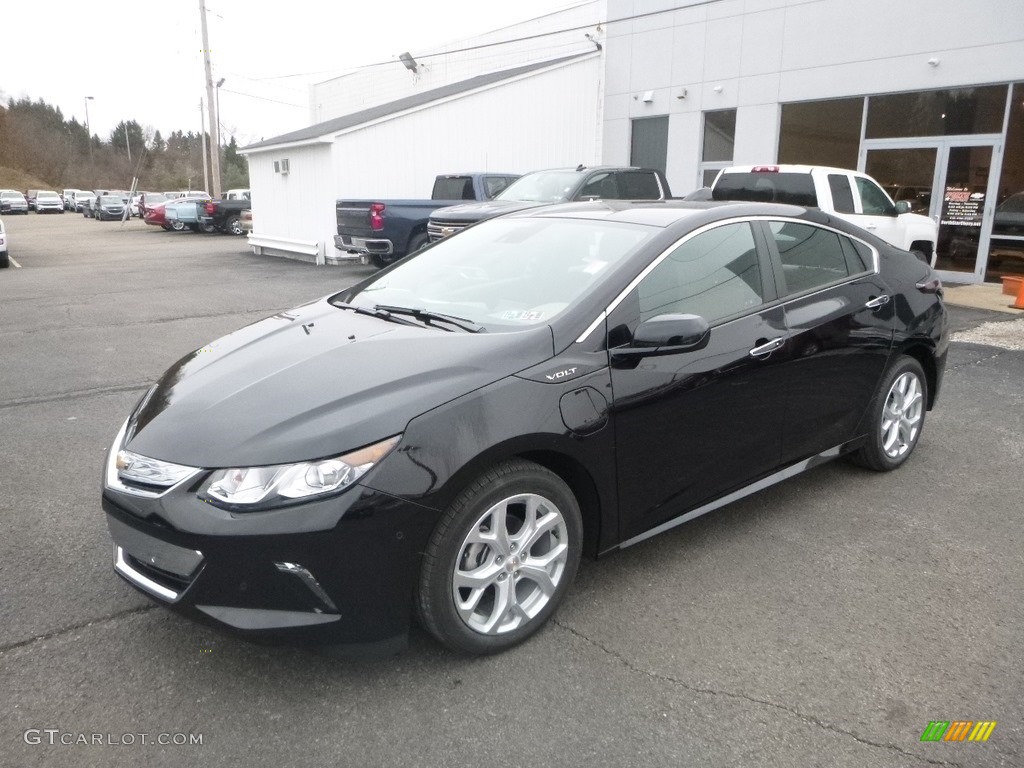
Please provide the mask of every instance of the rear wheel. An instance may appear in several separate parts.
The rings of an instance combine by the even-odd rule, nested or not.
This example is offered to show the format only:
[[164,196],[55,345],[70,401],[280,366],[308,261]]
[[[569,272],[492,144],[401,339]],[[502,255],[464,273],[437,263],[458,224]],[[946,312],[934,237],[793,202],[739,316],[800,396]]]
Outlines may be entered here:
[[226,233],[237,236],[245,234],[244,230],[242,229],[240,216],[236,215],[231,215],[226,220],[223,228]]
[[864,445],[851,455],[851,459],[862,466],[878,471],[889,471],[898,467],[907,460],[918,442],[925,419],[927,398],[927,381],[920,363],[912,357],[902,355],[887,370],[869,410],[870,426],[868,437]]
[[8,268],[10,265],[10,260],[9,255],[6,251],[2,254],[0,254],[0,268]]
[[501,464],[484,473],[457,497],[436,526],[423,556],[417,602],[418,615],[426,629],[449,648],[473,654],[497,653],[520,643],[539,629],[554,613],[574,579],[582,551],[582,524],[579,506],[569,487],[555,474],[532,462],[516,459]]
[[411,237],[407,250],[407,254],[415,253],[424,247],[429,244],[429,236],[425,233],[420,233]]
[[175,220],[170,223],[170,228],[174,231],[179,232],[184,231],[187,227],[187,225],[179,220]]

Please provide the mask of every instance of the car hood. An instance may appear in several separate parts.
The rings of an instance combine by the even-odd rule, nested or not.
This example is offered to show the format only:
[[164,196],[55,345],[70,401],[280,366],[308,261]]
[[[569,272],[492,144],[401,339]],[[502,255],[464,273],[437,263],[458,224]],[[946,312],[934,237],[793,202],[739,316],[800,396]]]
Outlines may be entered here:
[[333,307],[324,299],[255,323],[186,355],[167,371],[145,397],[130,420],[126,448],[145,456],[184,465],[208,468],[280,464],[337,455],[403,432],[411,419],[446,402],[540,362],[553,354],[551,331],[546,325],[515,333],[479,334],[402,324]]
[[436,221],[447,220],[463,222],[468,221],[478,221],[504,214],[550,204],[546,203],[504,200],[494,200],[486,202],[461,204],[440,209],[435,211],[430,218]]

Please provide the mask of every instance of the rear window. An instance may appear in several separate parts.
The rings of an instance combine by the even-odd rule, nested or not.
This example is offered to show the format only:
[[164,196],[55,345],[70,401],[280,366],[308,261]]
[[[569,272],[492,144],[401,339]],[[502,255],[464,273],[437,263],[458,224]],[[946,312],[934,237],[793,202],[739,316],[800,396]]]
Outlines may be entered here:
[[713,199],[758,202],[775,202],[810,207],[817,207],[818,203],[811,174],[799,173],[737,173],[722,173],[712,189]]
[[623,172],[618,175],[618,189],[620,197],[629,200],[646,200],[651,199],[655,200],[661,198],[661,189],[654,174],[647,172],[634,172]]
[[432,200],[475,200],[475,195],[472,177],[444,177],[446,178],[436,178],[432,194]]

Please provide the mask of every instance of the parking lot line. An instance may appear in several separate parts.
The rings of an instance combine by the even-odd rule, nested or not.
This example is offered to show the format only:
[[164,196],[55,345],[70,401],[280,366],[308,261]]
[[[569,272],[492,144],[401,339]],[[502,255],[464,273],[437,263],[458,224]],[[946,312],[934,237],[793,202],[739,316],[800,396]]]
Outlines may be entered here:
[[12,257],[8,256],[10,264],[16,268],[22,268],[20,264]]

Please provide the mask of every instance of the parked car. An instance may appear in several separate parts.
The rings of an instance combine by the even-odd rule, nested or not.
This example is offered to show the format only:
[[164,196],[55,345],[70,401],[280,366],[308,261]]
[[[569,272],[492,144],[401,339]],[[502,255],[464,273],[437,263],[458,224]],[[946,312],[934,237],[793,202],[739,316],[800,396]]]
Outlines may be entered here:
[[32,189],[26,190],[25,195],[30,210],[35,210],[36,200],[36,196],[39,190]]
[[130,216],[141,218],[143,214],[140,206],[146,195],[152,195],[153,193],[142,191],[130,196],[129,207]]
[[480,223],[333,295],[275,315],[210,343],[175,362],[130,412],[107,456],[102,495],[118,574],[155,601],[194,618],[250,637],[333,642],[402,641],[414,615],[442,644],[467,653],[496,653],[528,638],[552,616],[573,580],[580,558],[624,548],[842,455],[879,472],[897,469],[911,456],[942,384],[949,334],[940,283],[930,266],[856,227],[816,210],[766,204],[601,202],[528,209]]
[[241,225],[241,217],[244,212],[251,209],[251,202],[249,197],[238,197],[234,199],[206,200],[199,212],[199,221],[201,230],[209,232],[218,231],[228,234],[237,235],[246,234]]
[[251,200],[251,193],[250,189],[244,188],[238,188],[236,189],[229,189],[222,195],[222,199],[227,200]]
[[0,192],[0,214],[27,214],[29,209],[27,200],[21,192],[16,190],[4,190]]
[[253,229],[252,209],[246,209],[240,215],[240,222],[239,226],[244,234],[252,233]]
[[162,201],[146,207],[143,217],[143,221],[148,225],[154,226],[158,226],[166,230],[171,230],[171,226],[166,217],[165,212],[165,206],[169,201]]
[[78,190],[74,192],[73,203],[73,210],[87,216],[91,210],[91,205],[96,196],[95,192],[87,190]]
[[162,214],[169,230],[182,231],[189,230],[197,232],[203,231],[210,232],[216,231],[213,225],[203,221],[201,210],[208,200],[204,198],[192,197],[187,197],[169,200],[162,205]]
[[61,196],[65,210],[75,210],[74,205],[74,194],[80,190],[70,188],[62,189]]
[[8,268],[10,265],[10,260],[8,240],[7,235],[3,221],[0,218],[0,268]]
[[428,244],[427,225],[431,213],[437,209],[465,200],[489,200],[508,186],[517,176],[509,174],[487,173],[441,174],[435,178],[430,200],[402,199],[338,200],[336,204],[337,234],[334,239],[336,248],[342,253],[336,256],[336,260],[358,260],[365,264],[372,263],[382,267],[420,249]]
[[431,242],[455,233],[474,223],[511,212],[548,204],[600,199],[662,200],[672,197],[667,180],[661,172],[653,169],[629,167],[602,167],[587,168],[581,165],[574,169],[569,168],[539,171],[527,174],[514,182],[489,202],[465,204],[435,210],[430,216],[427,229]]
[[92,206],[93,215],[96,220],[121,220],[125,219],[126,209],[124,198],[121,194],[102,194],[94,202]]
[[63,214],[65,211],[63,199],[55,191],[41,190],[37,192],[35,207],[36,212],[39,214],[47,212]]
[[169,199],[164,193],[154,192],[144,192],[139,195],[137,206],[140,218],[144,218],[147,211],[156,204],[165,202]]
[[711,186],[714,200],[737,200],[790,203],[796,205],[817,207],[835,216],[867,229],[896,247],[913,252],[929,263],[934,263],[938,234],[938,224],[929,217],[913,213],[911,203],[907,200],[894,203],[875,180],[865,174],[845,169],[816,166],[786,165],[760,165],[756,166],[738,166],[722,169]]

